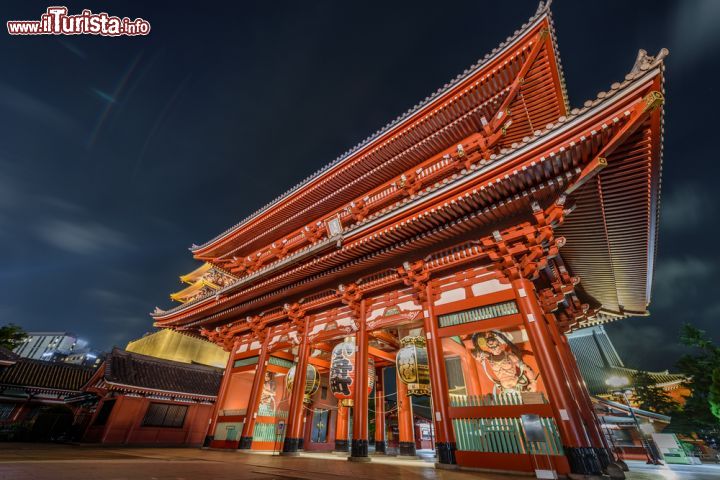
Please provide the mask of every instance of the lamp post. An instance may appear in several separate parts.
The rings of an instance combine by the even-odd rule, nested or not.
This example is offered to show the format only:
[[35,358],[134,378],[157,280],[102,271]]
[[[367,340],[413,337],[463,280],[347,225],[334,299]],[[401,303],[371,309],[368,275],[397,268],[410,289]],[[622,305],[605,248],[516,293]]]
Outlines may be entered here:
[[624,402],[627,406],[640,437],[641,443],[648,459],[647,464],[662,465],[662,464],[656,456],[654,451],[650,446],[641,427],[637,417],[631,404],[628,395],[633,392],[628,387],[630,383],[629,379],[624,376],[612,376],[607,379],[605,383],[613,389],[612,393],[623,398]]

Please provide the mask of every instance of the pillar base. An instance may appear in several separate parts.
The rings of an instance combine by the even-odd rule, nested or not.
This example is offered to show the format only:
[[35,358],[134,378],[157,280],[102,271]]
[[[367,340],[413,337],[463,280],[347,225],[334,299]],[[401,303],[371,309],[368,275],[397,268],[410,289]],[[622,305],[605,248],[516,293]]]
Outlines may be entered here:
[[386,452],[386,443],[383,441],[376,441],[375,444],[375,454],[385,454]]
[[347,461],[364,463],[370,462],[372,461],[370,457],[358,457],[351,456],[347,457]]
[[417,454],[416,449],[415,442],[399,442],[398,447],[398,456],[416,456]]
[[239,442],[238,449],[242,450],[251,449],[253,440],[253,437],[241,437]]
[[206,435],[202,445],[202,448],[209,448],[210,445],[214,438],[214,436],[210,435]]
[[298,444],[298,450],[304,450],[304,438],[300,438]]
[[348,452],[349,450],[349,445],[347,440],[337,440],[336,438],[335,442],[335,446],[334,450],[340,452]]
[[351,443],[351,458],[368,458],[368,440],[360,439],[353,439]]
[[436,469],[451,470],[459,470],[460,466],[456,464],[447,464],[436,462],[434,465]]
[[298,452],[300,441],[302,439],[296,438],[287,438],[287,436],[284,440],[283,447],[281,455],[293,454],[297,454]]
[[602,475],[602,471],[601,466],[594,449],[590,447],[564,447],[563,448],[568,459],[570,467],[572,473],[587,476],[595,476]]
[[436,450],[437,459],[439,464],[448,465],[456,465],[457,463],[455,454],[456,450],[456,444],[453,442],[436,442],[435,446]]
[[624,480],[626,477],[624,472],[622,466],[616,463],[610,463],[605,469],[605,473],[609,476],[611,480]]

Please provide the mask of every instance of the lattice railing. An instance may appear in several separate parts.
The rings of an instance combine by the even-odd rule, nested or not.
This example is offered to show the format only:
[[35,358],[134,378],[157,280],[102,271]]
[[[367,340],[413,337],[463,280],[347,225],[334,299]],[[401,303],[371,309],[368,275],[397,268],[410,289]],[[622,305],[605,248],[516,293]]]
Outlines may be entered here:
[[472,451],[492,453],[563,455],[561,440],[554,420],[550,418],[540,418],[545,434],[545,442],[531,442],[526,439],[520,418],[479,418],[477,419],[452,419],[456,439],[457,449],[461,451]]

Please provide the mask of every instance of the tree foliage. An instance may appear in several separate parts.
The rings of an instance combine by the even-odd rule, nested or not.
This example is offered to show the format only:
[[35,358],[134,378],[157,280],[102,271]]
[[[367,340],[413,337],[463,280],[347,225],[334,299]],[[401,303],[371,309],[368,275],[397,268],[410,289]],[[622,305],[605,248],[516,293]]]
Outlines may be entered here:
[[27,335],[21,327],[12,323],[0,327],[0,346],[7,348],[7,349],[12,350],[21,344],[27,337]]
[[682,356],[677,364],[679,370],[689,378],[685,385],[692,391],[680,414],[673,418],[674,430],[682,432],[694,432],[704,435],[717,436],[720,431],[720,401],[720,348],[711,341],[703,331],[687,323],[681,330],[681,343],[691,348],[693,352]]
[[657,386],[655,381],[648,372],[642,371],[638,371],[634,376],[633,380],[634,392],[634,399],[638,404],[639,408],[650,411],[666,415],[671,415],[678,410],[678,405],[667,393],[663,388]]

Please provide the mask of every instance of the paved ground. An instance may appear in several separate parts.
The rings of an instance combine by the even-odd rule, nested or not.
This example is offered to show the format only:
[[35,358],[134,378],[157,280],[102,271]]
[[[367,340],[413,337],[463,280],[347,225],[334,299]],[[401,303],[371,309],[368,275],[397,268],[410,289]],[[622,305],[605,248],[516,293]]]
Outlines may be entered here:
[[[344,458],[329,454],[316,454],[299,457],[282,457],[226,451],[204,451],[199,449],[119,448],[34,444],[14,444],[0,443],[0,480],[66,480],[71,479],[94,480],[189,480],[200,479],[267,480],[271,479],[286,480],[389,480],[393,479],[462,480],[506,480],[514,478],[529,478],[494,474],[437,470],[431,464],[420,460],[412,461],[375,457],[371,463],[362,464],[347,462]],[[638,463],[631,466],[634,471],[628,476],[628,480],[707,480],[720,478],[720,467],[659,469]]]

